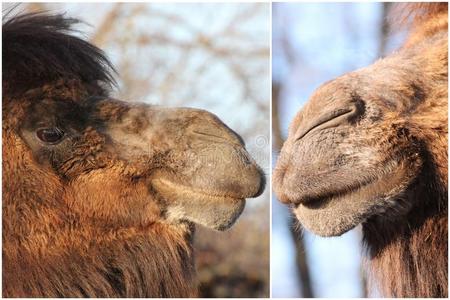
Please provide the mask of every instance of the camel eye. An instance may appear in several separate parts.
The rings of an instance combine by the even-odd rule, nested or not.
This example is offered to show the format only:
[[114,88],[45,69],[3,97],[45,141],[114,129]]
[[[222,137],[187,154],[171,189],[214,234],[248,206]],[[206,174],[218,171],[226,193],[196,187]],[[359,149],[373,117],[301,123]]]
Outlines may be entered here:
[[54,144],[58,143],[62,138],[64,136],[64,132],[55,126],[54,128],[44,128],[37,130],[36,134],[39,139],[45,143]]

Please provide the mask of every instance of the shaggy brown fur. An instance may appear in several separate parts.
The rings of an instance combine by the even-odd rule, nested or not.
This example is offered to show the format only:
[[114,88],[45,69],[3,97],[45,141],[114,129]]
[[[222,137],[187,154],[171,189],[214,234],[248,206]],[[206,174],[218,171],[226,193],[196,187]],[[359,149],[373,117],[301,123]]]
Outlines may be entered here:
[[[373,277],[372,286],[379,289],[385,295],[395,297],[448,297],[448,168],[447,148],[448,122],[447,115],[448,111],[447,72],[441,68],[447,68],[448,43],[444,41],[441,47],[442,52],[433,53],[433,59],[427,61],[430,70],[443,70],[443,74],[436,73],[434,77],[437,85],[435,94],[438,101],[421,115],[416,116],[415,121],[422,128],[416,128],[415,135],[425,144],[428,151],[426,159],[431,162],[418,176],[414,191],[411,191],[410,197],[413,202],[418,204],[405,216],[396,220],[374,218],[363,225],[364,237],[371,260],[369,264]],[[391,18],[395,20],[395,15],[405,15],[398,25],[411,23],[410,35],[402,48],[410,48],[428,38],[438,35],[443,32],[447,35],[448,21],[448,3],[417,3],[399,5],[394,11]],[[444,84],[440,85],[438,80],[441,76]]]
[[258,195],[264,189],[264,179],[260,170],[245,150],[241,139],[216,117],[204,111],[182,108],[171,109],[139,104],[132,104],[108,98],[109,88],[113,83],[111,65],[99,49],[69,34],[76,20],[42,14],[31,14],[10,19],[3,26],[3,125],[3,297],[192,297],[196,295],[196,286],[192,244],[195,222],[221,231],[231,226],[244,208],[245,198]]
[[321,86],[291,124],[288,139],[284,145],[274,173],[274,187],[281,201],[293,204],[295,213],[303,226],[321,236],[337,236],[362,223],[364,240],[367,247],[372,284],[386,296],[399,297],[448,297],[448,249],[447,148],[448,58],[447,3],[419,3],[402,5],[400,23],[409,23],[410,35],[400,50],[366,68],[347,74]]

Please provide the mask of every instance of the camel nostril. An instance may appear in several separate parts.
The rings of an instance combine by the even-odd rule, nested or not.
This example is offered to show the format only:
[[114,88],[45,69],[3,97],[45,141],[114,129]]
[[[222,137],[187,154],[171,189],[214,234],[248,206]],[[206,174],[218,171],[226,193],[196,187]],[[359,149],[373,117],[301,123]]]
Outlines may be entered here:
[[230,128],[215,115],[209,112],[201,110],[191,109],[188,112],[192,121],[188,128],[189,133],[193,135],[194,138],[203,140],[211,142],[231,144],[231,145],[238,146],[238,148],[245,147],[245,144],[242,138],[235,132]]
[[235,145],[242,147],[245,145],[241,137],[235,133],[225,125],[220,127],[214,124],[206,124],[202,126],[195,126],[191,132],[198,138],[206,140],[211,142],[224,143]]
[[366,105],[364,101],[358,96],[357,95],[353,95],[352,98],[355,111],[353,115],[349,117],[349,122],[353,124],[357,123],[360,120],[365,116],[366,112]]
[[355,123],[355,120],[359,118],[363,112],[361,108],[359,103],[354,103],[351,107],[342,109],[336,109],[323,113],[317,118],[310,121],[305,122],[305,126],[301,125],[297,131],[295,140],[300,140],[308,134],[314,131],[321,130],[325,129],[339,126],[346,122],[351,123]]
[[194,130],[191,132],[197,135],[201,137],[200,138],[208,140],[214,142],[225,143],[223,142],[228,143],[230,142],[235,143],[233,140],[231,140],[226,136],[211,132],[207,132],[195,130]]

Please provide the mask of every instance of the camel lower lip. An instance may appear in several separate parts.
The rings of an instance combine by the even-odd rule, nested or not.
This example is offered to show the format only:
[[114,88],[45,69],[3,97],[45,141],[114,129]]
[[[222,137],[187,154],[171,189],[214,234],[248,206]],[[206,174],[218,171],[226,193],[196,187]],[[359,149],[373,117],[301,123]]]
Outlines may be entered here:
[[[338,236],[346,232],[354,227],[365,219],[368,214],[365,212],[359,215],[347,212],[352,210],[352,206],[351,204],[355,202],[355,198],[360,198],[362,199],[360,194],[369,184],[345,192],[330,194],[323,197],[316,197],[313,199],[309,199],[309,202],[296,203],[294,209],[295,214],[302,225],[309,230],[320,236],[326,237],[331,236]],[[371,201],[372,196],[364,199],[364,201],[372,202]],[[347,216],[352,214],[351,223],[347,217]],[[321,222],[317,222],[317,220],[322,220]]]
[[238,198],[225,195],[217,195],[196,190],[174,182],[168,179],[162,178],[156,178],[151,181],[153,187],[164,200],[166,203],[166,220],[175,224],[182,220],[186,220],[210,228],[221,231],[230,228],[236,221],[244,209],[246,200],[243,198]]

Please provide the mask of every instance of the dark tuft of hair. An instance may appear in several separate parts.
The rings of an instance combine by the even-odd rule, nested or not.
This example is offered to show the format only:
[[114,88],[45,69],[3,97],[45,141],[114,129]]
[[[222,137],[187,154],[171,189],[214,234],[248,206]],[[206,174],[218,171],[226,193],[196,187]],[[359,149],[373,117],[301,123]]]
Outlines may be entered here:
[[115,70],[103,51],[86,41],[73,35],[75,31],[72,26],[81,22],[76,19],[68,18],[61,14],[50,14],[45,12],[31,13],[7,18],[2,27],[2,36],[3,86],[7,88],[9,92],[21,92],[50,83],[62,78],[78,80],[84,84],[97,86],[104,90],[116,85],[113,75]]

